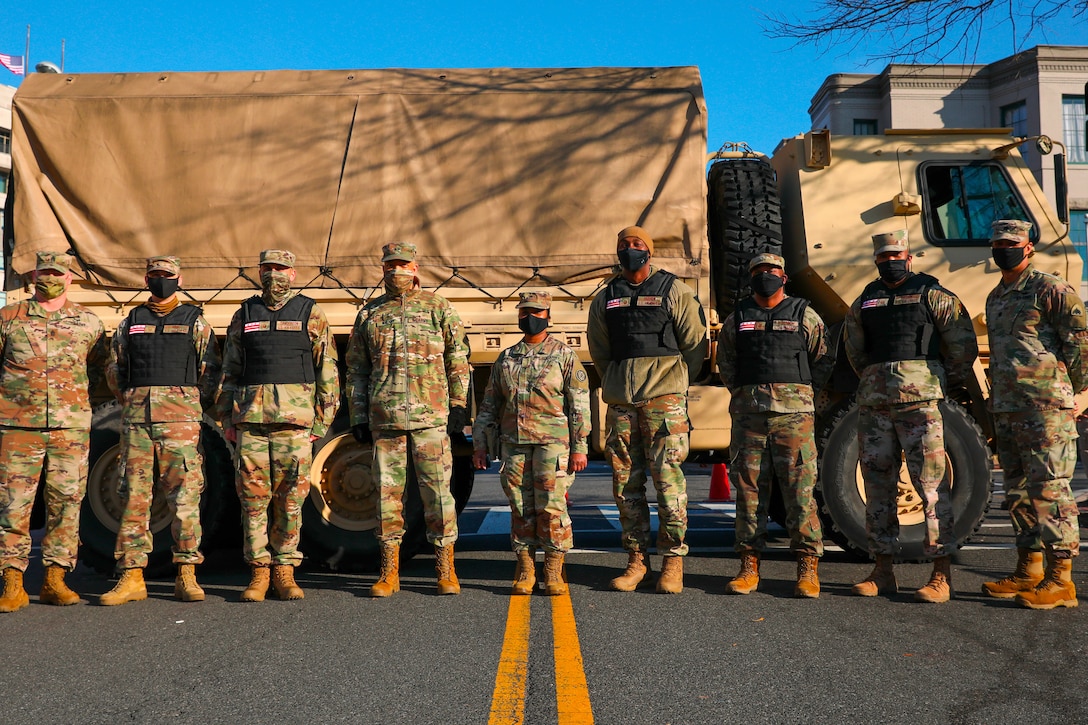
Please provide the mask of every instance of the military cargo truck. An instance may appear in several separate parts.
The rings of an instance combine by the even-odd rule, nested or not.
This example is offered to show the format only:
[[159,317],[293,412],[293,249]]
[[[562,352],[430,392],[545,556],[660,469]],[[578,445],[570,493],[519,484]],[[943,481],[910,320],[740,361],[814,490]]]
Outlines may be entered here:
[[[706,109],[697,68],[667,68],[297,71],[71,75],[27,77],[13,101],[13,179],[5,248],[11,300],[28,294],[27,279],[37,250],[70,250],[79,262],[71,297],[101,315],[109,331],[142,299],[144,258],[163,253],[182,257],[184,295],[199,305],[220,336],[239,304],[257,290],[256,257],[262,248],[286,247],[298,254],[297,284],[322,305],[342,350],[358,309],[382,290],[378,251],[388,241],[412,241],[420,249],[421,283],[452,300],[465,322],[479,392],[499,351],[520,339],[513,303],[521,289],[548,289],[553,295],[553,331],[590,365],[585,333],[589,302],[615,272],[615,230],[637,222],[656,238],[654,264],[675,273],[698,292],[710,324],[707,360],[691,377],[692,455],[721,460],[729,455],[728,393],[717,380],[712,347],[721,321],[745,290],[744,264],[758,251],[781,251],[787,260],[791,294],[806,296],[836,331],[850,302],[874,275],[869,234],[906,227],[915,250],[915,269],[933,273],[965,300],[984,345],[983,296],[996,279],[985,240],[990,218],[1013,215],[1035,222],[1041,267],[1075,280],[1081,263],[1039,187],[1013,150],[1008,133],[908,134],[839,138],[816,132],[783,141],[770,159],[740,148],[717,155],[707,174]],[[344,409],[329,434],[316,444],[303,532],[306,554],[333,567],[372,563],[375,551],[376,502],[367,449],[353,441]],[[852,550],[865,547],[851,374],[842,361],[820,397],[822,507],[832,537]],[[945,403],[958,537],[966,539],[981,519],[991,495],[983,359],[976,384]],[[105,391],[98,391],[82,535],[85,561],[108,568],[124,494],[117,476],[118,409]],[[203,503],[207,529],[237,520],[229,446],[209,419],[204,440],[208,484]],[[903,557],[920,557],[921,518],[916,494],[902,486]],[[453,487],[461,507],[473,488],[467,441],[458,441]],[[166,505],[155,502],[156,562],[170,558]],[[424,540],[418,495],[409,502],[409,551]],[[604,411],[597,396],[594,444],[602,443]]]

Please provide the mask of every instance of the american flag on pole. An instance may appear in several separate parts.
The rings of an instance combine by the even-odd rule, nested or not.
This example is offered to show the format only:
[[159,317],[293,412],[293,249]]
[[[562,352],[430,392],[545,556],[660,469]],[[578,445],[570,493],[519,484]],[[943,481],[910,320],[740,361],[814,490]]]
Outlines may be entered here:
[[0,63],[15,75],[25,75],[25,60],[24,56],[16,56],[0,53]]

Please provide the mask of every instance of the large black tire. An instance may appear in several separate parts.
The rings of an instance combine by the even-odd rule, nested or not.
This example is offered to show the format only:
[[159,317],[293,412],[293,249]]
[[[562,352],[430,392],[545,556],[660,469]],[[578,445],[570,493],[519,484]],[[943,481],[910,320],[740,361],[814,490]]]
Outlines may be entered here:
[[[80,561],[103,574],[110,574],[115,568],[114,550],[125,498],[119,474],[121,407],[114,401],[95,409],[90,436],[88,485],[80,515]],[[202,426],[201,446],[204,454],[205,485],[201,498],[202,545],[214,536],[219,523],[225,496],[232,488],[234,478],[230,449],[219,430],[206,419]],[[166,501],[156,490],[152,505],[150,526],[153,537],[153,549],[149,556],[145,574],[150,577],[172,573],[172,537],[170,529],[171,519]]]
[[[865,505],[859,465],[858,429],[859,411],[857,404],[848,403],[828,418],[821,429],[818,441],[820,452],[820,479],[817,491],[826,536],[857,557],[865,559],[869,557],[865,520]],[[981,429],[962,406],[947,399],[939,404],[944,419],[945,445],[949,466],[956,546],[962,546],[978,530],[989,508],[992,484],[992,456]],[[927,559],[923,545],[924,527],[919,497],[907,480],[904,467],[904,482],[900,489],[899,505],[900,511],[899,560],[912,561]]]
[[[359,445],[348,432],[333,432],[316,444],[311,477],[311,492],[303,508],[302,546],[308,558],[330,569],[346,571],[375,571],[379,564],[379,547],[374,534],[377,524],[377,491],[371,475],[372,448]],[[401,548],[401,561],[406,562],[427,545],[423,507],[413,467],[409,464],[404,513],[405,533]],[[474,473],[470,457],[454,456],[451,486],[459,515],[471,495]]]
[[782,254],[782,232],[781,209],[774,170],[764,158],[721,159],[712,165],[708,173],[708,195],[710,252],[716,309],[722,320],[733,310],[736,303],[750,294],[750,278],[747,267],[753,257],[762,253]]

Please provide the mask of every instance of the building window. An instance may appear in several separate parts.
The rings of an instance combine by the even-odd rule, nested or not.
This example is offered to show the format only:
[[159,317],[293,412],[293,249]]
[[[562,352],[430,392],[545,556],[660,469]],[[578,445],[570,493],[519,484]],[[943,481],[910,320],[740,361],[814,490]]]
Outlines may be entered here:
[[1084,96],[1063,96],[1062,100],[1063,112],[1063,138],[1068,155],[1067,160],[1071,163],[1088,163],[1088,151],[1086,151],[1086,135],[1088,131],[1086,127],[1085,100]]
[[[8,177],[6,173],[0,172],[0,194],[6,194],[8,186]],[[0,221],[0,228],[2,228],[2,221]]]
[[1027,110],[1025,101],[1021,101],[1014,104],[1002,107],[1000,110],[1002,127],[1010,127],[1014,136],[1023,137],[1027,136]]
[[1070,240],[1081,255],[1085,263],[1082,269],[1082,281],[1088,282],[1088,211],[1082,210],[1070,210],[1070,227],[1069,236]]
[[[969,164],[926,163],[919,170],[923,199],[924,224],[927,238],[934,245],[965,246],[988,246],[992,222],[997,219],[1019,219],[1032,221],[1001,165],[993,162],[981,162]],[[1038,236],[1033,228],[1032,240]]]
[[0,129],[0,153],[9,154],[11,153],[11,131],[4,129]]
[[866,135],[864,136],[878,135],[877,119],[853,119],[853,135]]

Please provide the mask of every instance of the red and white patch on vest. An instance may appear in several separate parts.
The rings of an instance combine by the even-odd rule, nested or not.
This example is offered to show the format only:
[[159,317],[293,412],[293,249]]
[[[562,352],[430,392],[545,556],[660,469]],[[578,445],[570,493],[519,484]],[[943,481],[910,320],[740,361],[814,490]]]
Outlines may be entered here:
[[631,306],[631,298],[627,297],[615,298],[607,301],[606,305],[606,309],[611,309]]
[[766,323],[763,321],[742,321],[738,327],[738,331],[742,332],[755,331],[762,331],[766,329]]
[[270,327],[269,321],[252,321],[244,324],[243,333],[251,333],[261,331],[268,331]]
[[872,299],[864,300],[861,305],[861,309],[866,309],[887,306],[889,301],[888,298],[876,298]]
[[129,327],[129,334],[153,334],[156,329],[156,325],[140,324],[136,324]]

